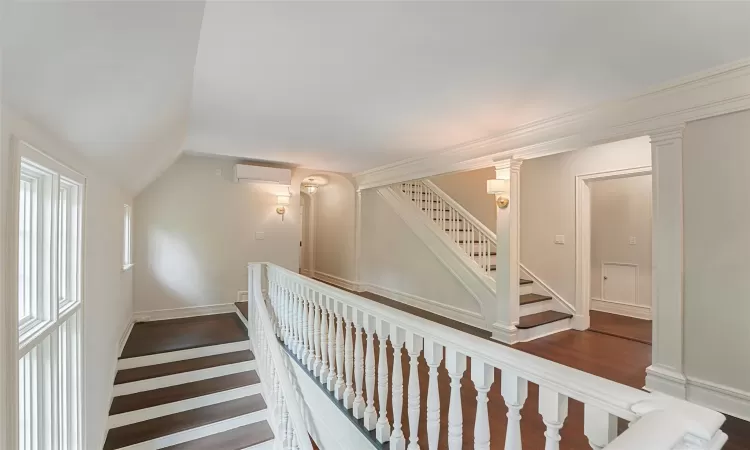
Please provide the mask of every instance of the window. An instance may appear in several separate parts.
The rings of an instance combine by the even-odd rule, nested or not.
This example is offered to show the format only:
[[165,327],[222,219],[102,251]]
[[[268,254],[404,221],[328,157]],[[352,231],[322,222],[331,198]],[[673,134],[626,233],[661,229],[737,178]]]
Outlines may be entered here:
[[22,141],[16,144],[18,152],[18,269],[17,273],[18,313],[18,386],[19,450],[34,450],[48,448],[71,450],[81,448],[81,315],[82,226],[85,179],[79,174],[55,161]]
[[123,242],[123,271],[128,269],[133,266],[132,257],[132,245],[131,238],[132,240],[131,221],[131,207],[125,203],[124,208],[124,224],[123,231],[124,229]]

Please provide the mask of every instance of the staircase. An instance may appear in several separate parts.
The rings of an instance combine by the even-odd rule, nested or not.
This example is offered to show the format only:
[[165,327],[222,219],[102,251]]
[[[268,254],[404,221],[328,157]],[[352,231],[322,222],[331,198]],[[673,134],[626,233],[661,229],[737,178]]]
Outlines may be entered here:
[[[464,263],[469,266],[494,294],[496,290],[496,235],[453,199],[428,180],[399,183],[391,188],[396,190],[431,222],[433,231],[447,236],[454,251],[462,254]],[[554,297],[543,287],[531,280],[520,278],[519,285],[520,320],[516,326],[519,330],[519,341],[526,341],[572,328],[573,308]],[[522,268],[521,272],[529,273]]]
[[235,312],[215,315],[136,323],[119,359],[108,423],[109,430],[103,450],[126,449],[204,449],[227,450],[254,449],[273,449],[274,434],[267,420],[268,413],[263,395],[255,357],[250,348],[245,320]]

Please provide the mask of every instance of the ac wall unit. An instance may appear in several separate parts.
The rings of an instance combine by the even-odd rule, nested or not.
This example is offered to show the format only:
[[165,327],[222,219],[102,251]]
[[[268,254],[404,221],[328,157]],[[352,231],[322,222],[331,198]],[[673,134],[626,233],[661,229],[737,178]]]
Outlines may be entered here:
[[292,174],[290,169],[267,167],[243,164],[237,164],[234,166],[235,174],[235,181],[245,183],[272,184],[291,185],[291,180]]

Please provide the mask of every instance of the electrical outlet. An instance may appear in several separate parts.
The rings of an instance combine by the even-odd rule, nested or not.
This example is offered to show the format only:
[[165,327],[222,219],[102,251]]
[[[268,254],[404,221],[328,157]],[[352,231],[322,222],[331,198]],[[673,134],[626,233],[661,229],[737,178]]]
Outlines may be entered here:
[[636,238],[635,236],[631,236],[629,239],[629,245],[636,245]]
[[556,235],[554,240],[555,244],[559,244],[561,245],[565,243],[565,236],[563,235]]
[[264,240],[265,236],[265,233],[263,232],[257,231],[259,232],[255,232],[255,239],[258,240]]

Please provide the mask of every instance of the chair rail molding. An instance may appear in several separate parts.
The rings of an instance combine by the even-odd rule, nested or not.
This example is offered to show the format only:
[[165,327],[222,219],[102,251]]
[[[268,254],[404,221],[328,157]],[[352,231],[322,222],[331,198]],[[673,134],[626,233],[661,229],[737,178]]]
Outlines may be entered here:
[[537,121],[506,131],[432,152],[427,155],[407,159],[354,174],[359,189],[372,188],[449,172],[469,170],[491,166],[498,160],[512,158],[527,159],[650,134],[655,130],[679,126],[687,122],[743,110],[750,109],[750,59],[744,59],[678,79],[651,89],[642,94],[567,113],[554,117]]

